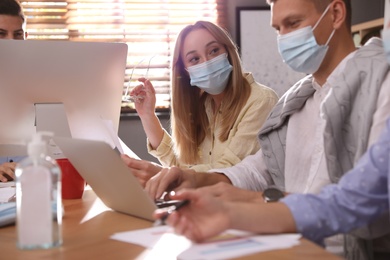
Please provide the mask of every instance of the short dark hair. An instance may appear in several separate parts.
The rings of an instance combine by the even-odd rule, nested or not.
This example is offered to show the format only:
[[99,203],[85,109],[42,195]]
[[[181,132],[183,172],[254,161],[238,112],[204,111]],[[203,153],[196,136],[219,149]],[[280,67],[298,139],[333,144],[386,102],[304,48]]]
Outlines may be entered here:
[[0,15],[4,15],[19,16],[25,23],[25,16],[23,12],[23,9],[19,1],[15,0],[0,0]]
[[[346,24],[350,29],[352,25],[352,11],[351,0],[343,0],[344,3],[346,8],[346,21],[345,19]],[[333,0],[323,1],[325,0],[311,0],[314,4],[317,10],[320,12],[324,11],[326,8]],[[267,0],[267,4],[271,4],[278,1],[276,0]]]

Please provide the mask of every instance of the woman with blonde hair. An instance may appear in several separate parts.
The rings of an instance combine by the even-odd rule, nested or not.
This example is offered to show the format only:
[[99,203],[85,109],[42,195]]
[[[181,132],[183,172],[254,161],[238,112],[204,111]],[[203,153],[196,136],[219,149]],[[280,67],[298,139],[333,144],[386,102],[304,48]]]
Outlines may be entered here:
[[[191,168],[197,171],[204,171],[216,168],[225,168],[236,164],[248,155],[255,153],[259,148],[257,133],[278,99],[274,91],[254,81],[252,74],[243,72],[239,55],[236,46],[224,29],[210,22],[200,21],[186,27],[178,35],[173,55],[171,97],[171,123],[172,137],[163,129],[155,113],[155,91],[150,81],[144,78],[139,80],[143,83],[132,90],[131,95],[144,97],[137,101],[135,105],[148,139],[148,151],[159,160],[164,167],[177,166],[184,168]],[[152,176],[158,172],[160,168],[147,162],[124,157],[126,163],[143,184]]]

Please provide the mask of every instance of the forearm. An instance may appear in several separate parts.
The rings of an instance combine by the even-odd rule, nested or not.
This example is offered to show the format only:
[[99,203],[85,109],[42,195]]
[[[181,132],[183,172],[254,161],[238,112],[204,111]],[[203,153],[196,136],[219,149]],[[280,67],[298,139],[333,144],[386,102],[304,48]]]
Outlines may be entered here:
[[154,112],[153,114],[146,116],[146,115],[141,117],[141,121],[145,132],[148,139],[153,149],[156,149],[160,144],[163,138],[164,133],[160,121]]
[[224,174],[234,186],[244,189],[248,190],[257,191],[262,191],[270,185],[274,183],[271,177],[268,173],[267,168],[263,160],[262,156],[262,152],[260,149],[256,154],[248,156],[242,161],[234,166],[228,168],[218,169],[212,170],[215,172],[219,172]]
[[218,173],[211,173],[213,172],[208,173],[202,172],[197,172],[193,171],[193,173],[195,177],[195,182],[196,188],[213,185],[219,183],[219,182],[223,182],[231,184],[230,180],[224,174]]
[[231,228],[264,234],[285,233],[295,233],[297,229],[292,213],[286,205],[282,203],[263,203],[259,204],[249,203],[233,203],[229,203],[228,210],[229,208],[229,217],[231,221]]

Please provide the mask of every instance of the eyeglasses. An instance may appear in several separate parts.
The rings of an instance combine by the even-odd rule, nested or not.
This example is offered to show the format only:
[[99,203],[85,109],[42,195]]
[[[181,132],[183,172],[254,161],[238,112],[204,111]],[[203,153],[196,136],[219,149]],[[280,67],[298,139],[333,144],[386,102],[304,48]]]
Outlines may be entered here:
[[[134,66],[130,75],[130,76],[125,93],[122,98],[122,101],[125,102],[136,102],[136,103],[145,98],[145,96],[143,95],[130,95],[129,93],[129,89],[130,89],[133,76],[135,70],[138,66],[144,62],[146,58],[144,58]],[[147,78],[148,78],[148,74],[150,67],[151,60],[157,55],[153,55],[153,56],[149,58],[148,63],[147,69],[144,77]]]

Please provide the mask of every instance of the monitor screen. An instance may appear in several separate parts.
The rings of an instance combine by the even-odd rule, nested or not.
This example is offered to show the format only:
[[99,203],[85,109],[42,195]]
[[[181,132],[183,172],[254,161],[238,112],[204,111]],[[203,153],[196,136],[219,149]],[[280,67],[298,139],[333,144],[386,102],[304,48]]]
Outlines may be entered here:
[[[61,41],[38,41],[30,40],[20,41],[0,40],[0,144],[7,144],[28,140],[36,130],[36,112],[41,109],[54,113],[57,108],[50,108],[54,104],[61,104],[67,118],[71,137],[87,139],[104,140],[107,135],[107,129],[104,122],[110,122],[116,134],[118,130],[127,54],[127,45],[122,43],[81,42]],[[53,126],[59,126],[63,123],[61,116],[55,116],[50,122]],[[37,110],[37,104],[44,105]]]

